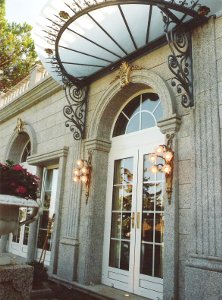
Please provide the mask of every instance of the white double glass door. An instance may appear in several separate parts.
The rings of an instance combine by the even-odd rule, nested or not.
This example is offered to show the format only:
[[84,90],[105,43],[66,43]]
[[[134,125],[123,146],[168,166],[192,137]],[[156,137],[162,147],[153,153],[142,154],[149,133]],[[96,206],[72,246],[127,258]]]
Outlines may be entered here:
[[149,162],[148,155],[153,152],[154,148],[163,143],[163,136],[159,131],[159,129],[155,127],[139,133],[118,137],[113,140],[112,149],[110,154],[108,174],[107,201],[104,246],[103,275],[103,283],[126,291],[147,297],[151,299],[162,299],[163,283],[163,253],[164,247],[163,243],[164,225],[164,207],[163,198],[164,174],[152,174],[150,171],[151,163]]

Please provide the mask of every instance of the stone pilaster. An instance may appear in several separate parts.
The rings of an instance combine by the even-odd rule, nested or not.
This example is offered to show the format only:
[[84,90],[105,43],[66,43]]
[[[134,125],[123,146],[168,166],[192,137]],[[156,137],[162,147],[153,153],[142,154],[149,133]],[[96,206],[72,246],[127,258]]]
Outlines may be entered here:
[[[35,221],[29,225],[28,245],[27,248],[27,255],[26,262],[29,263],[35,260],[36,253],[36,249],[38,234],[38,220]],[[40,177],[41,179],[42,175],[42,168],[38,167],[37,168],[36,176]]]
[[181,119],[174,114],[172,117],[158,122],[158,126],[163,134],[168,135],[174,134],[172,149],[173,147],[174,154],[174,159],[173,190],[172,197],[169,203],[167,199],[167,195],[165,195],[164,217],[165,221],[164,240],[164,257],[163,276],[164,280],[163,295],[163,299],[178,299],[178,265],[179,247],[178,216],[178,209],[179,205],[178,192],[178,175],[177,142],[177,137],[176,132],[180,129]]
[[[78,258],[79,246],[79,219],[80,209],[81,189],[81,185],[74,183],[72,178],[73,176],[73,170],[75,166],[76,160],[82,158],[81,147],[81,142],[74,141],[74,145],[70,154],[69,158],[67,162],[67,174],[70,175],[66,178],[68,182],[65,183],[69,186],[66,195],[69,197],[63,201],[63,208],[60,203],[60,208],[57,210],[60,211],[59,221],[61,224],[61,233],[56,231],[57,233],[56,241],[57,245],[54,246],[54,255],[58,260],[58,266],[54,267],[54,271],[53,273],[63,279],[70,281],[76,280]],[[65,212],[62,215],[62,210]],[[63,184],[64,187],[64,181]]]
[[194,42],[193,52],[194,62],[194,72],[195,102],[196,108],[194,112],[195,132],[195,146],[196,178],[195,183],[196,187],[195,194],[196,205],[195,210],[197,223],[196,224],[196,254],[208,256],[222,256],[222,232],[221,221],[222,217],[221,188],[221,157],[220,134],[219,109],[219,103],[217,85],[217,71],[215,47],[215,39],[214,18],[209,23],[209,24],[196,30],[194,34]]
[[[194,78],[194,98],[195,102],[194,119],[194,135],[195,157],[195,183],[194,181],[195,192],[193,200],[193,220],[195,220],[192,235],[193,248],[195,252],[186,263],[185,274],[185,287],[186,299],[219,299],[220,291],[222,283],[222,230],[221,223],[222,217],[221,186],[221,146],[219,112],[219,101],[217,83],[218,78],[217,69],[215,33],[215,20],[212,18],[207,24],[195,30],[193,36],[193,56]],[[216,279],[217,283],[216,286],[210,278]]]
[[101,281],[102,260],[104,229],[105,215],[106,194],[107,174],[108,156],[110,148],[110,142],[98,140],[89,140],[85,142],[85,151],[92,151],[92,173],[90,191],[88,202],[86,205],[84,194],[82,195],[80,233],[80,252],[78,268],[78,281],[85,284],[94,283],[100,283]]

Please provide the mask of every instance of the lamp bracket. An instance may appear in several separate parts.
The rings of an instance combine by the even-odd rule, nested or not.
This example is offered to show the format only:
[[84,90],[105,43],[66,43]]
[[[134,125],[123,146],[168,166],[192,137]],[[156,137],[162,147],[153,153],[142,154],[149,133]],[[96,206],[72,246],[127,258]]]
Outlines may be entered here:
[[192,60],[191,41],[190,34],[187,32],[183,23],[176,24],[171,30],[172,25],[176,21],[172,21],[169,16],[163,13],[164,30],[166,35],[167,42],[169,46],[171,53],[168,57],[168,65],[170,70],[174,76],[171,81],[171,85],[176,88],[177,93],[181,95],[181,100],[182,106],[186,108],[194,106],[193,95],[192,64]]
[[68,101],[68,105],[64,105],[63,112],[65,116],[68,120],[65,122],[65,126],[70,128],[70,130],[73,134],[73,139],[78,140],[83,139],[85,134],[86,111],[87,103],[87,94],[88,88],[86,87],[80,87],[76,85],[70,81],[66,79],[63,80],[64,85],[64,89],[67,101]]

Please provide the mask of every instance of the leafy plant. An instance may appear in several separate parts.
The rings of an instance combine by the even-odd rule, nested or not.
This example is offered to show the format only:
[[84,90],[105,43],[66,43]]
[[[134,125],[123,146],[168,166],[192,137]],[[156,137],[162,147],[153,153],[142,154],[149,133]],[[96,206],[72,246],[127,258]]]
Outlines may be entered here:
[[39,186],[39,178],[29,172],[19,164],[15,164],[11,161],[7,159],[6,163],[0,163],[0,193],[3,194],[18,196],[23,198],[36,200],[38,196]]

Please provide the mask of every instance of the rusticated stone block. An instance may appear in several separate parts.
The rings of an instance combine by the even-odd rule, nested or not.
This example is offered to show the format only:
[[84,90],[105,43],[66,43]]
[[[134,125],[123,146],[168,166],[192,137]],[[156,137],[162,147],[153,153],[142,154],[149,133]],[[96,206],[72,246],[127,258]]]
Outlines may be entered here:
[[33,276],[33,267],[23,264],[25,265],[13,265],[1,266],[0,269],[0,300],[29,300],[30,298],[30,294],[32,286]]

